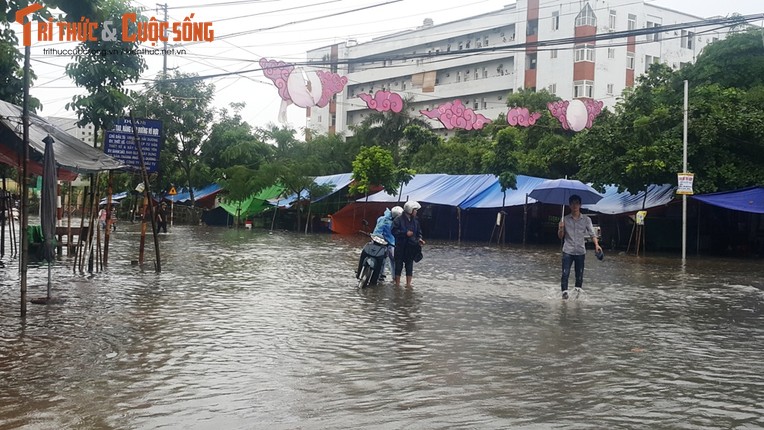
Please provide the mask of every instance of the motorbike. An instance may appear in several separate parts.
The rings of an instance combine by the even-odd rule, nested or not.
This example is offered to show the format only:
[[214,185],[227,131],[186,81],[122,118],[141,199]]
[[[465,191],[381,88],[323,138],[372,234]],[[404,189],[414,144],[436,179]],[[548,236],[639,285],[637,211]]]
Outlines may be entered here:
[[356,272],[356,276],[358,279],[358,288],[364,288],[370,285],[376,285],[385,260],[388,242],[380,235],[370,234],[371,240],[363,247]]

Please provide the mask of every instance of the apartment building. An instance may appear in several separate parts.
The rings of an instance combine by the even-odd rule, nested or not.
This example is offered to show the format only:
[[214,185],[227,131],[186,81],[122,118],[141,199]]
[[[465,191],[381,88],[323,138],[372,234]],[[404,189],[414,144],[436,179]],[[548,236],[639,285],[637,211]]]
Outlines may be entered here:
[[[493,12],[438,25],[427,18],[419,28],[380,37],[361,44],[353,40],[312,50],[307,53],[308,61],[320,62],[322,67],[348,77],[348,85],[324,108],[307,109],[307,127],[319,133],[343,132],[350,136],[350,127],[360,123],[371,111],[357,95],[385,89],[411,99],[410,111],[417,116],[421,109],[430,109],[459,98],[465,106],[492,119],[506,111],[506,95],[524,88],[545,89],[563,99],[590,98],[603,101],[606,106],[613,106],[624,89],[635,84],[636,77],[645,72],[651,63],[664,63],[675,69],[694,61],[705,46],[726,36],[729,28],[707,22],[701,17],[657,6],[644,0],[518,0],[513,4]],[[439,121],[429,120],[434,128],[443,128]]]
[[84,127],[77,126],[77,119],[64,117],[47,117],[46,119],[53,124],[64,131],[90,145],[96,147],[95,143],[94,128],[92,124],[88,124]]

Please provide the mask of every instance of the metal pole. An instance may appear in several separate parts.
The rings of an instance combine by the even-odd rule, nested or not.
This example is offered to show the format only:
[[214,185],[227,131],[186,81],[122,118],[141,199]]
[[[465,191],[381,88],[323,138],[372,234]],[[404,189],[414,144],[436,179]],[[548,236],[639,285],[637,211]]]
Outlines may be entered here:
[[[684,95],[683,118],[683,173],[687,173],[688,169],[687,156],[688,118],[688,81],[684,80]],[[687,229],[687,195],[683,193],[682,200],[682,212],[683,216],[682,221],[682,262],[685,263],[686,259]]]
[[[30,59],[31,51],[29,46],[25,46],[24,69],[23,75],[24,87],[22,114],[23,140],[21,151],[22,165],[20,207],[21,205],[20,222],[20,229],[21,251],[19,268],[20,274],[20,289],[21,303],[20,314],[22,318],[25,318],[27,311],[27,282],[28,256],[28,234],[27,230],[28,222],[28,174],[27,170],[28,166],[29,148],[29,99]],[[12,209],[10,216],[12,218]]]

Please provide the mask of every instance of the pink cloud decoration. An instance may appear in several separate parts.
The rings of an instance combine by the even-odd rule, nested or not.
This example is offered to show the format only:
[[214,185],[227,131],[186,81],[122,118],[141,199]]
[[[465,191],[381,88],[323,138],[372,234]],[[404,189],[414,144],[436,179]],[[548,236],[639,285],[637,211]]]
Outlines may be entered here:
[[447,102],[439,106],[433,110],[420,110],[421,113],[431,119],[438,119],[448,130],[458,128],[468,130],[476,130],[480,129],[486,124],[490,123],[491,120],[471,109],[466,108],[459,98],[452,102]]
[[546,105],[553,117],[557,118],[564,129],[575,131],[580,131],[586,128],[591,128],[594,120],[601,112],[604,105],[603,101],[597,101],[589,99],[580,100],[576,99],[569,101],[563,101],[551,102]]
[[399,94],[392,92],[379,90],[373,95],[366,93],[361,93],[358,97],[362,99],[366,104],[368,108],[381,112],[390,111],[397,113],[401,112],[403,105],[403,99]]
[[321,107],[327,106],[333,95],[342,91],[348,81],[347,77],[321,70],[306,70],[302,67],[298,68],[285,62],[260,58],[259,63],[263,70],[264,75],[274,83],[282,100],[279,112],[279,121],[286,124],[286,110],[290,103],[305,108],[314,106]]
[[342,91],[348,82],[348,78],[345,76],[341,76],[335,73],[334,73],[319,70],[315,72],[318,76],[320,80],[322,88],[322,97],[316,102],[316,106],[321,107],[325,107],[333,95]]
[[287,81],[291,72],[294,70],[294,66],[283,61],[269,60],[262,58],[258,61],[263,71],[264,75],[272,81],[278,89],[279,94],[283,100],[291,100],[287,88]]
[[518,126],[527,127],[535,125],[536,121],[540,118],[542,114],[537,112],[531,114],[527,108],[514,107],[510,109],[507,114],[507,120],[509,125],[514,126]]

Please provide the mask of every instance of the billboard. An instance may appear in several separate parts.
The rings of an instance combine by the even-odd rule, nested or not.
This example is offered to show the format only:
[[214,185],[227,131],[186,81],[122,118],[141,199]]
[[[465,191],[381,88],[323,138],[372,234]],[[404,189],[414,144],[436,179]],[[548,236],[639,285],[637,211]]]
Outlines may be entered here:
[[[138,149],[134,141],[133,124],[131,118],[121,118],[116,121],[113,129],[105,133],[104,152],[125,164],[140,170],[140,163]],[[152,173],[157,171],[161,146],[162,132],[162,121],[139,118],[135,118],[135,124],[146,167],[148,173]]]

